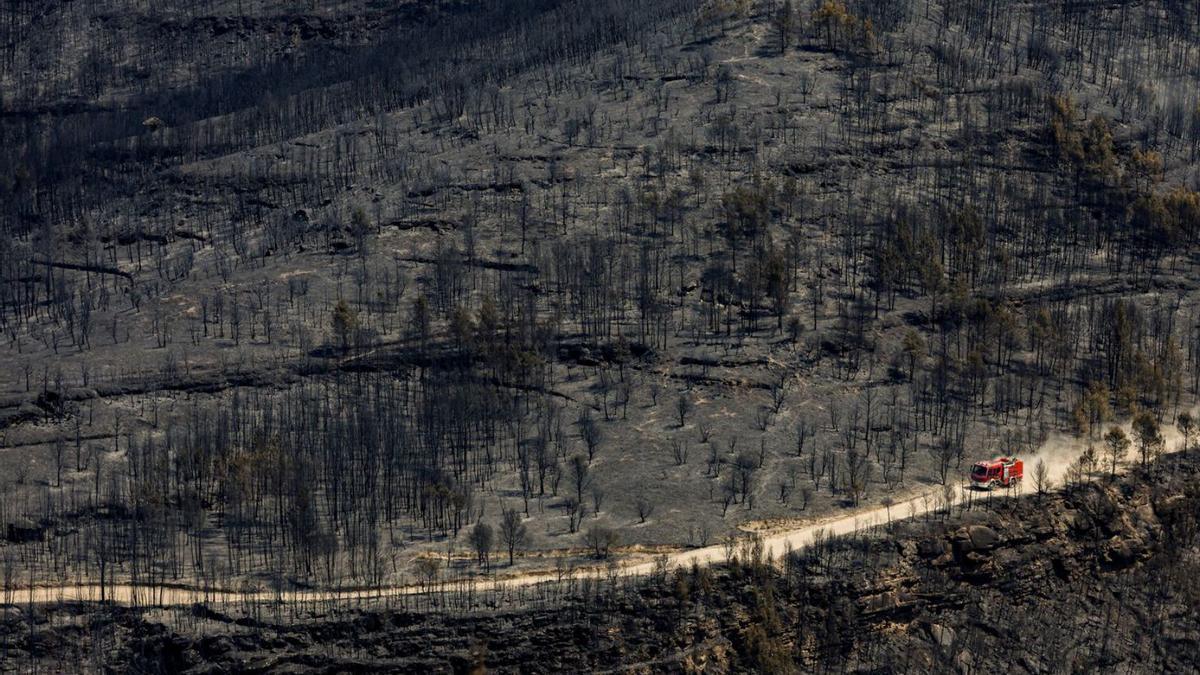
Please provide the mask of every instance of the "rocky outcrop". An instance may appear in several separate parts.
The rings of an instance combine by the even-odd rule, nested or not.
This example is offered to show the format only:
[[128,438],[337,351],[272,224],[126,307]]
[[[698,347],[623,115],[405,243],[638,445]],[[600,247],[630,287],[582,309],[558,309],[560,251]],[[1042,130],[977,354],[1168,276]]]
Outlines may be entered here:
[[[820,671],[1011,673],[1123,671],[1177,673],[1200,663],[1200,525],[1200,460],[1173,457],[1152,476],[1131,476],[1118,483],[1094,482],[1060,494],[992,502],[988,508],[894,524],[891,532],[834,541],[790,556],[780,567],[753,555],[725,567],[677,571],[636,584],[603,582],[549,606],[466,612],[421,612],[263,608],[270,621],[198,606],[184,615],[62,606],[31,615],[14,609],[0,623],[10,663],[55,670],[66,666],[59,654],[103,652],[109,670],[148,672],[484,672],[552,673],[605,671],[702,673]],[[96,630],[80,630],[81,613]]]

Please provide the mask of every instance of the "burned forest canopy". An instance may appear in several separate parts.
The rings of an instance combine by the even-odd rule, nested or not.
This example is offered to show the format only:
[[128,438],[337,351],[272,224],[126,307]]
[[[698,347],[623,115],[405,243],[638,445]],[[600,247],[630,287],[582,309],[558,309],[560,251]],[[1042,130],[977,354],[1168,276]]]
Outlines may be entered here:
[[813,519],[927,496],[963,505],[969,466],[1001,454],[1024,457],[1026,493],[1139,471],[1193,441],[1200,371],[1200,7],[1192,0],[1024,3],[1007,0],[559,0],[38,2],[7,0],[0,7],[0,558],[6,591],[57,582],[235,588],[431,587],[439,581],[646,563],[650,554],[785,532]]
[[442,592],[446,611],[424,612],[422,597],[398,598],[388,607],[265,605],[247,616],[199,605],[156,611],[116,608],[81,632],[72,607],[48,607],[31,612],[36,619],[0,618],[8,658],[32,670],[78,669],[79,664],[136,672],[352,669],[394,672],[460,672],[482,667],[490,671],[548,673],[704,668],[705,672],[823,672],[827,670],[926,672],[1188,671],[1198,658],[1195,622],[1184,619],[1197,603],[1198,454],[1156,462],[1153,481],[1141,474],[1113,482],[1087,482],[1050,496],[1002,500],[949,514],[945,509],[874,532],[830,540],[775,561],[755,545],[736,546],[719,566],[661,569],[635,583],[620,577],[547,586],[532,591],[523,603],[493,604],[486,592],[452,586]]

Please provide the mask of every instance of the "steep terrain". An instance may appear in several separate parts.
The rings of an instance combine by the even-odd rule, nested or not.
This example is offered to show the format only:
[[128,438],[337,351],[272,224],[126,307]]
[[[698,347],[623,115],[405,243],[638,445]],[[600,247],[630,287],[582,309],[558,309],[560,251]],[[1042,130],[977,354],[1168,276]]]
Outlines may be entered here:
[[[1131,473],[1195,438],[1200,366],[1200,19],[1195,1],[1026,2],[1018,0],[286,0],[36,2],[0,1],[0,573],[7,606],[58,618],[24,626],[36,640],[109,640],[89,652],[97,668],[158,619],[138,607],[163,604],[164,634],[184,645],[209,628],[245,618],[276,624],[361,603],[413,612],[485,607],[533,626],[586,584],[594,592],[620,571],[654,575],[673,564],[719,563],[750,534],[775,550],[944,509],[1009,508],[966,485],[972,462],[1005,453],[1026,459],[1024,494]],[[614,615],[665,617],[645,591],[630,592]],[[716,647],[740,632],[733,614],[705,628]],[[902,653],[854,649],[845,656],[874,665]],[[404,620],[454,642],[436,618]],[[731,599],[742,572],[716,574]],[[1066,647],[1038,646],[1037,659],[1061,659]],[[1107,578],[1146,580],[1141,565]],[[646,635],[648,660],[668,632]],[[804,667],[834,668],[823,651]],[[885,624],[852,624],[888,636]]]
[[617,579],[577,588],[561,598],[514,609],[426,612],[339,609],[304,612],[265,608],[254,617],[238,618],[200,606],[175,611],[114,609],[77,624],[72,606],[11,611],[3,625],[9,664],[55,668],[75,661],[140,672],[286,671],[291,672],[391,671],[396,672],[790,672],[1185,672],[1200,658],[1199,579],[1200,567],[1200,458],[1174,456],[1119,482],[1092,482],[1057,493],[993,502],[926,516],[848,538],[832,539],[773,563],[751,545],[734,552],[733,562],[713,568],[677,568],[635,583]]

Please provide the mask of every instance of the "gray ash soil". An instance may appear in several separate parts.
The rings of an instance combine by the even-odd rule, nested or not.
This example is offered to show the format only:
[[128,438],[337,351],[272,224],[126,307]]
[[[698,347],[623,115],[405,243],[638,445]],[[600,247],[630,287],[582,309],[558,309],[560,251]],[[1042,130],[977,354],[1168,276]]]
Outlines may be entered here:
[[[1160,545],[1171,498],[1192,503],[1182,484],[1137,479],[1137,467],[1194,439],[1200,374],[1200,20],[1195,1],[1024,2],[1017,0],[0,0],[0,572],[7,615],[4,666],[58,670],[318,669],[468,670],[477,659],[506,670],[784,670],[1002,670],[1176,669],[1195,653],[1190,614],[1179,610],[1193,558]],[[780,543],[811,524],[906,515],[914,494],[930,513],[884,540],[832,543],[778,574],[744,563],[648,584],[529,586],[466,596],[449,589],[586,569],[595,577],[741,544],[751,532]],[[148,610],[66,603],[56,591],[170,586],[183,597],[217,587],[240,599],[398,590],[382,609],[299,601]],[[1098,480],[1063,497],[991,501],[966,486],[971,463],[1005,453],[1026,458],[1028,496],[1041,459],[1055,491],[1074,473]],[[1124,482],[1116,489],[1103,482],[1110,451]],[[946,499],[967,512],[941,524]]]
[[679,569],[646,580],[605,582],[523,608],[422,611],[347,609],[308,612],[266,607],[248,616],[197,606],[176,611],[119,609],[78,613],[81,608],[10,609],[3,625],[7,662],[16,667],[56,669],[76,660],[124,672],[710,672],[1186,672],[1200,658],[1199,577],[1200,458],[1192,456],[1162,459],[1146,474],[1085,484],[1043,496],[1034,495],[894,524],[891,530],[834,540],[771,563],[748,549],[732,563],[709,568]]

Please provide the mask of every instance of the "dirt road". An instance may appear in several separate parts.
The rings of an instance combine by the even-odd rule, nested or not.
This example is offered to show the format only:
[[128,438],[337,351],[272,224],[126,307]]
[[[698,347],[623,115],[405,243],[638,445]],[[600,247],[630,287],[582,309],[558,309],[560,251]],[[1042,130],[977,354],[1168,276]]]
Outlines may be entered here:
[[[102,588],[99,584],[41,586],[5,590],[5,601],[19,605],[103,601],[126,605],[159,606],[269,602],[310,603],[376,600],[426,592],[422,586],[413,585],[360,589],[325,590],[244,590],[109,583]],[[764,548],[779,556],[789,549],[800,549],[820,538],[849,534],[896,519],[918,516],[942,507],[939,487],[887,507],[864,508],[845,515],[836,515],[763,537]],[[1046,463],[1048,476],[1054,486],[1061,485],[1070,465],[1087,445],[1079,439],[1058,435],[1050,438],[1034,456],[1025,457],[1026,471],[1024,486],[1016,490],[994,490],[992,499],[1007,498],[1031,489],[1034,466],[1039,459]],[[559,578],[554,570],[543,570],[505,578],[480,578],[471,587],[480,592],[539,584]],[[713,564],[726,561],[726,548],[720,544],[671,554],[666,558],[669,567]],[[621,565],[621,573],[629,575],[647,575],[655,569],[656,561],[640,561]],[[1174,426],[1163,426],[1166,453],[1181,450],[1182,440]],[[604,568],[593,568],[564,573],[563,579],[601,578],[609,573]],[[964,499],[961,491],[955,498]]]

